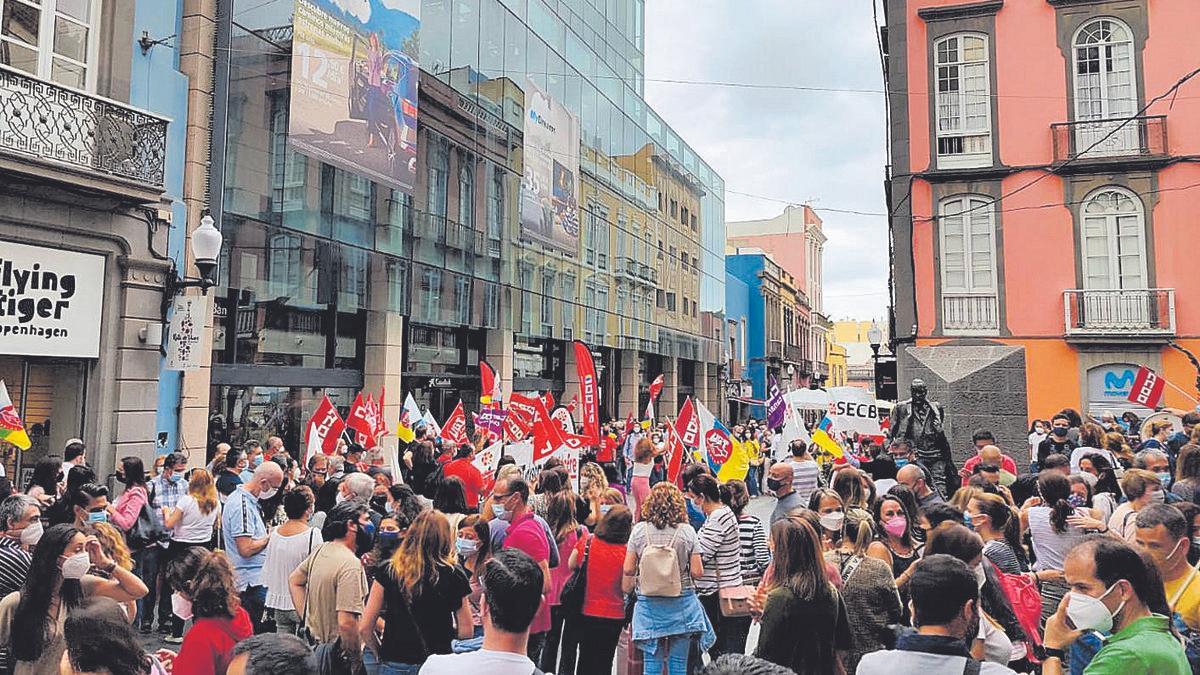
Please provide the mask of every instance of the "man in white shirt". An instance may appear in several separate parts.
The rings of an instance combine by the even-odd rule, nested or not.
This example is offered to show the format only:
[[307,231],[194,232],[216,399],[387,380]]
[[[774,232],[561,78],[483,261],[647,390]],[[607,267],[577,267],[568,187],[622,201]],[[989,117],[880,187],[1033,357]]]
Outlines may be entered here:
[[497,550],[488,561],[481,575],[482,586],[486,589],[481,609],[484,632],[482,650],[463,654],[430,656],[420,670],[421,675],[461,675],[465,673],[486,673],[490,675],[531,675],[536,667],[526,654],[530,626],[541,601],[543,586],[543,573],[538,563],[522,551],[512,548]]

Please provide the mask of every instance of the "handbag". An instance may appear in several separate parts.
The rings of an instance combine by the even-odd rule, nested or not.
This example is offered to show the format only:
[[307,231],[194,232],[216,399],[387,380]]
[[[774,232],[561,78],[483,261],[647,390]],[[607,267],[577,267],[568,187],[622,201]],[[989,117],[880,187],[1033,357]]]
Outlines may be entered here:
[[149,487],[146,500],[143,504],[136,520],[127,534],[127,542],[131,550],[135,551],[144,549],[170,541],[170,535],[167,531],[150,506],[153,499],[152,485]]
[[581,615],[587,582],[587,568],[592,540],[590,535],[585,545],[585,553],[581,564],[563,586],[560,595],[560,603],[564,612],[574,615]]
[[722,616],[729,618],[736,617],[751,616],[751,610],[750,601],[758,589],[754,586],[739,585],[741,586],[723,587],[718,590],[719,606]]

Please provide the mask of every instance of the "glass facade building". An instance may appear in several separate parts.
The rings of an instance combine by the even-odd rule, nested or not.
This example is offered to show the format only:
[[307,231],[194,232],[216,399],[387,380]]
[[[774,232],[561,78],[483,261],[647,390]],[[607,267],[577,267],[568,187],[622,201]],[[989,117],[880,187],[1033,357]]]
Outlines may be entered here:
[[[478,400],[477,363],[483,356],[499,367],[509,389],[571,392],[574,367],[568,341],[579,338],[594,347],[608,416],[625,416],[658,369],[670,369],[680,395],[715,390],[722,339],[703,325],[721,326],[724,301],[724,182],[644,101],[644,0],[422,0],[419,57],[421,69],[417,183],[412,196],[293,151],[287,142],[294,0],[220,0],[228,18],[218,30],[215,162],[224,169],[212,196],[226,240],[214,319],[210,437],[235,441],[268,428],[297,442],[302,421],[325,392],[339,405],[348,405],[355,391],[389,381],[389,399],[411,390],[441,418],[460,396],[467,405]],[[524,90],[528,80],[570,109],[581,125],[581,229],[577,251],[558,251],[523,237],[519,226]]]

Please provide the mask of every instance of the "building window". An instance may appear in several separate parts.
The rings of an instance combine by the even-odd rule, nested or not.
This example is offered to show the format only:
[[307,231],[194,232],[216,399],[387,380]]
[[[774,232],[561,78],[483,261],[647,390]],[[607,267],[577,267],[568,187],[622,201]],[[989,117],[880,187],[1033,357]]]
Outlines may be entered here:
[[998,328],[997,278],[994,227],[994,201],[989,197],[967,195],[953,197],[942,201],[939,206],[939,220],[943,327],[947,332],[964,333],[994,333]]
[[429,267],[425,267],[422,273],[420,290],[421,300],[421,319],[429,321],[435,321],[439,320],[442,286],[442,274],[440,269]]
[[1142,203],[1137,196],[1121,188],[1107,187],[1094,192],[1085,199],[1081,207],[1082,227],[1082,264],[1085,290],[1123,290],[1146,289],[1148,284],[1144,237],[1145,233]]
[[678,202],[672,198],[670,201],[670,217],[673,219],[678,216]]
[[[275,211],[280,212],[300,210],[304,205],[305,176],[307,167],[306,157],[289,148],[287,142],[288,112],[280,108],[274,114],[272,120],[272,151],[273,191],[272,195]],[[0,55],[8,45],[0,34]],[[1,4],[7,0],[0,0]]]
[[502,238],[502,229],[504,217],[504,203],[505,195],[504,170],[496,165],[491,165],[491,179],[488,183],[488,189],[487,234],[490,240],[497,241]]
[[95,36],[99,15],[99,0],[0,0],[0,63],[68,87],[95,91],[96,79],[90,70],[94,63],[97,44]]
[[455,275],[455,287],[454,291],[455,295],[454,299],[455,303],[455,319],[457,323],[464,326],[470,323],[471,314],[470,310],[471,304],[471,278],[464,275]]
[[278,234],[270,237],[270,243],[268,265],[269,293],[275,297],[289,296],[295,298],[304,295],[301,291],[302,255],[302,241],[300,236],[291,234]]
[[676,294],[673,292],[666,292],[666,309],[672,312],[676,311]]
[[447,212],[447,207],[449,160],[449,152],[445,142],[431,138],[428,144],[432,146],[427,163],[427,199],[426,210],[431,215],[444,217]]
[[519,268],[519,287],[522,295],[521,310],[521,332],[528,335],[532,332],[532,295],[533,273],[532,269],[528,264],[522,263]]
[[469,228],[474,228],[475,218],[475,190],[474,171],[471,165],[472,160],[465,154],[461,159],[461,164],[459,168],[458,222]]
[[368,179],[357,174],[339,170],[336,174],[334,198],[334,213],[351,219],[366,221],[372,220],[372,182]]
[[1075,119],[1076,148],[1080,154],[1099,155],[1129,154],[1138,151],[1141,145],[1138,124],[1123,122],[1137,112],[1137,90],[1134,68],[1134,48],[1131,30],[1123,23],[1111,17],[1090,21],[1079,29],[1074,40],[1074,59]]
[[548,270],[543,270],[542,278],[541,297],[541,320],[543,335],[550,335],[554,321],[553,310],[553,301],[555,297],[555,272]]
[[941,39],[935,44],[936,72],[936,119],[938,168],[951,168],[991,166],[991,154],[990,86],[989,79],[988,45],[986,36],[973,34],[958,34]]

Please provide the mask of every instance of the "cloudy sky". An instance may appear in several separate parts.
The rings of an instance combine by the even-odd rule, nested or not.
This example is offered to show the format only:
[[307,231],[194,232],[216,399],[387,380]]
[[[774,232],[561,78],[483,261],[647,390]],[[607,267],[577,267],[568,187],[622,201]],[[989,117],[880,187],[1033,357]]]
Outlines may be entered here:
[[[824,256],[826,312],[834,318],[870,318],[883,314],[887,303],[887,218],[821,211],[821,207],[876,213],[885,212],[882,184],[885,161],[883,94],[795,90],[780,87],[808,87],[881,91],[883,84],[869,0],[646,0],[646,99],[727,181],[727,221],[772,217],[782,212],[786,202],[810,202],[822,218],[828,240]],[[769,87],[742,87],[672,83],[664,80],[761,85]],[[736,193],[746,193],[783,201],[770,201]]]

